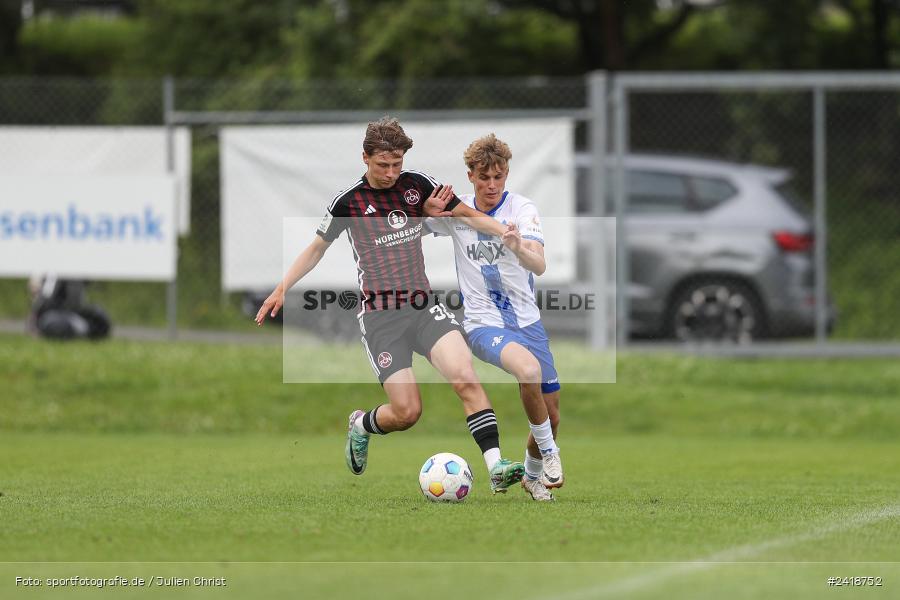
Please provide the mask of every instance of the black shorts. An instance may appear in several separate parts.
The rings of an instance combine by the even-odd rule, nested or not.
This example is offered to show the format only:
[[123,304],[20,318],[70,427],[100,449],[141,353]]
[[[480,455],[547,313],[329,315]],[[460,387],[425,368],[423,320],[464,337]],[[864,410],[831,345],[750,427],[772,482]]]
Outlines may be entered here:
[[369,361],[382,385],[389,376],[398,371],[412,366],[412,353],[416,352],[430,359],[430,351],[438,340],[451,331],[464,332],[455,315],[443,304],[433,299],[424,307],[416,308],[408,304],[399,309],[380,310],[365,313],[359,318],[363,344]]

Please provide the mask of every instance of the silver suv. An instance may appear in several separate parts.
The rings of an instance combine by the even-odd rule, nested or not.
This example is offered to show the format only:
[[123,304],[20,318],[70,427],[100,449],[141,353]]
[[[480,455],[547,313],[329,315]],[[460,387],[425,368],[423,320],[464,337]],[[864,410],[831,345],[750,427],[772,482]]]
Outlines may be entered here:
[[[814,298],[813,239],[811,222],[791,191],[789,170],[673,156],[628,155],[625,162],[627,180],[626,243],[629,254],[630,329],[635,336],[666,337],[686,341],[711,339],[743,342],[762,337],[810,334],[814,329]],[[581,245],[591,240],[591,231],[578,231]],[[608,203],[612,204],[612,177],[608,177]],[[833,310],[829,307],[829,327],[833,322]]]

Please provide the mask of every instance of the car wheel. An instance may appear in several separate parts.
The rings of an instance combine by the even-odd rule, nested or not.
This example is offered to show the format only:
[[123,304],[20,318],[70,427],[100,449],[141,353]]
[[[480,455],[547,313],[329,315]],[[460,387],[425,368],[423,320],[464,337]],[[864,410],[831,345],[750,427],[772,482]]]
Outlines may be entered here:
[[674,298],[669,310],[668,322],[670,335],[680,342],[692,342],[715,341],[721,342],[748,343],[763,336],[764,332],[764,313],[761,303],[755,293],[746,284],[730,281],[708,281],[693,283],[683,288]]

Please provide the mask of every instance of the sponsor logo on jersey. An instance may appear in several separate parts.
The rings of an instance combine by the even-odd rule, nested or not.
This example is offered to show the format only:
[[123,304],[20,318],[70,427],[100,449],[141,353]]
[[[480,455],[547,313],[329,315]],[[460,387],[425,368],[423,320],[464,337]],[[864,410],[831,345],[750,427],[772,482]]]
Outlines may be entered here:
[[415,226],[392,233],[385,234],[374,239],[375,246],[394,246],[416,240],[421,238],[421,232],[425,224],[421,222]]
[[332,221],[333,217],[331,213],[326,213],[326,214],[319,226],[318,231],[323,234],[326,233]]
[[409,189],[404,192],[404,198],[407,204],[414,205],[420,202],[420,196],[419,192],[415,189]]
[[505,255],[505,249],[503,244],[499,242],[484,241],[480,241],[474,244],[471,244],[466,248],[467,256],[472,260],[477,262],[482,261],[488,264],[493,264]]
[[406,226],[408,218],[405,212],[400,210],[394,210],[389,213],[388,218],[388,222],[390,226],[394,229],[400,229]]
[[369,204],[366,209],[365,212],[366,215],[372,214],[376,212],[376,209],[370,204]]

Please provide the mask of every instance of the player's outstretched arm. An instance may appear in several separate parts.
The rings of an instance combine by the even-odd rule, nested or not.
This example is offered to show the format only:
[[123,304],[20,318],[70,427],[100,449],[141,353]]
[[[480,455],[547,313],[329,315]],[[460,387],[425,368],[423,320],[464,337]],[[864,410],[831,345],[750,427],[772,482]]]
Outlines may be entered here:
[[332,243],[317,235],[311,243],[298,256],[289,268],[282,280],[264,302],[257,314],[255,320],[258,326],[262,325],[267,316],[275,317],[283,306],[285,293],[318,264]]
[[480,232],[488,235],[500,237],[506,230],[505,226],[495,219],[461,202],[452,209],[452,216],[458,219],[470,227]]
[[455,217],[467,225],[482,233],[499,237],[504,233],[505,227],[493,218],[482,213],[461,202],[457,203],[450,212],[444,208],[454,196],[451,185],[441,185],[434,189],[424,205],[426,215],[432,217]]
[[526,269],[539,276],[545,272],[546,268],[546,263],[543,250],[543,246],[538,242],[531,240],[522,239],[521,233],[515,225],[511,223],[507,225],[502,237],[502,241],[519,259],[520,264]]

